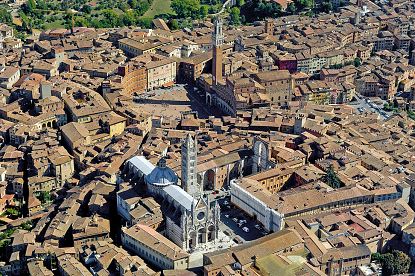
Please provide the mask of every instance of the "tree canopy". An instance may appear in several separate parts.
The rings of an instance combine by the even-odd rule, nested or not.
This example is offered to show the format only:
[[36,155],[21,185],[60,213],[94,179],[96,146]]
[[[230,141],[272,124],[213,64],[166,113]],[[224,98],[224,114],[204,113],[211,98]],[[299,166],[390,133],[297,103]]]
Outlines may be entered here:
[[174,10],[179,18],[190,18],[188,17],[195,19],[199,17],[200,15],[201,9],[201,5],[200,0],[173,0],[171,4],[172,9]]
[[0,8],[0,22],[2,23],[11,24],[12,22],[12,17],[10,13],[11,12],[9,12],[4,8]]
[[232,7],[230,11],[230,23],[233,25],[240,25],[241,23],[240,9],[237,7]]
[[330,187],[335,188],[340,188],[342,185],[342,183],[336,174],[332,166],[330,166],[327,171],[326,177],[325,178],[326,182]]
[[408,255],[401,251],[397,250],[394,250],[390,253],[382,254],[378,253],[374,253],[372,256],[372,260],[379,261],[377,262],[381,263],[384,275],[392,275],[403,274],[408,273],[410,267],[411,261],[410,257]]
[[248,22],[250,22],[258,20],[262,20],[266,18],[275,18],[280,16],[281,14],[281,6],[275,2],[262,0],[251,0],[253,1],[248,1],[241,7],[241,11],[242,13],[245,17]]

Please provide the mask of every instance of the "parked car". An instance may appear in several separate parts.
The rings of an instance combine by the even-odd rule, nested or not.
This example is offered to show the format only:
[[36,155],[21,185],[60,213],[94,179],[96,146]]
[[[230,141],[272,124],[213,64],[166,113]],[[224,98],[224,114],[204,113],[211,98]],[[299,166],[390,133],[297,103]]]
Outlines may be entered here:
[[248,222],[244,219],[242,219],[238,222],[244,224]]
[[234,218],[231,219],[236,223],[238,222],[238,220],[235,216]]
[[258,224],[257,223],[254,227],[259,230],[260,230],[263,228]]
[[249,232],[249,228],[247,227],[243,227],[242,230],[247,233]]
[[229,214],[227,214],[223,215],[227,218],[229,218]]

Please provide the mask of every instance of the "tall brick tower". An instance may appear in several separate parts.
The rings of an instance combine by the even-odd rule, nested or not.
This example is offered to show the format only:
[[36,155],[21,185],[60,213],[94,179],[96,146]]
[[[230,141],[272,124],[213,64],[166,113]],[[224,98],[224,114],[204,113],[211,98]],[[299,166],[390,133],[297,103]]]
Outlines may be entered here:
[[214,30],[212,34],[213,53],[212,72],[213,80],[213,84],[216,85],[220,82],[222,81],[222,65],[223,59],[222,46],[224,41],[223,30],[223,23],[219,16],[215,18],[214,23]]
[[265,22],[265,33],[269,35],[273,35],[274,33],[274,24],[272,19],[267,19]]

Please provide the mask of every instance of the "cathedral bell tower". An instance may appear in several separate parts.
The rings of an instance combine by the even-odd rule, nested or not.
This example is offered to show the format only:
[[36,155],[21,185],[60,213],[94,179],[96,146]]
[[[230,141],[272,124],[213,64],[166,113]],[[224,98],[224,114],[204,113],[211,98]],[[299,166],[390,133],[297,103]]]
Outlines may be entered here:
[[197,138],[193,138],[189,132],[184,141],[181,148],[182,152],[181,169],[181,176],[182,188],[189,194],[195,198],[200,198],[202,191],[201,186],[197,182]]
[[222,81],[222,67],[223,57],[222,48],[224,40],[223,31],[223,23],[221,18],[220,17],[216,17],[214,21],[214,30],[212,34],[213,56],[212,66],[212,70],[213,84],[216,85],[220,82]]

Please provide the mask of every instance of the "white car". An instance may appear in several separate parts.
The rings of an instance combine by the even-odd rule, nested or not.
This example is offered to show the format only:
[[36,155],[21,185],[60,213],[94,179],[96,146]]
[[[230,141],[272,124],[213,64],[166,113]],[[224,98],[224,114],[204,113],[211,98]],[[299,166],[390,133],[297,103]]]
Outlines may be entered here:
[[223,203],[224,205],[228,205],[229,203],[229,202],[225,200]]
[[255,227],[256,229],[261,230],[261,226],[258,224],[256,224]]
[[238,221],[238,219],[237,218],[233,218],[232,220],[237,223]]
[[242,230],[247,233],[249,232],[249,228],[247,227],[243,227]]
[[247,221],[243,219],[238,222],[242,224],[243,224],[247,223]]
[[227,214],[223,215],[227,218],[229,218],[229,214]]

